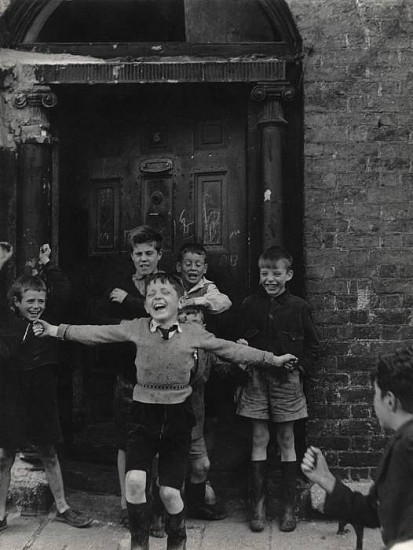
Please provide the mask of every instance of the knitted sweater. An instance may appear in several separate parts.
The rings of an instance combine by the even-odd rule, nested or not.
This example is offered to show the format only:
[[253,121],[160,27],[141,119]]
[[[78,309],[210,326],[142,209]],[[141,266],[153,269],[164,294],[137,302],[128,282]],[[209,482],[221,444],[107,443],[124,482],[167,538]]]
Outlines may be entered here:
[[212,352],[224,360],[240,363],[264,364],[268,366],[275,366],[274,355],[271,353],[217,338],[197,324],[188,322],[181,325],[182,331],[176,333],[168,340],[164,340],[159,331],[150,332],[150,319],[142,318],[123,322],[119,325],[96,326],[92,325],[59,325],[57,337],[90,345],[120,342],[132,342],[137,346],[135,362],[137,373],[137,383],[134,389],[133,400],[145,403],[173,404],[182,403],[191,393],[190,378],[194,365],[197,348]]

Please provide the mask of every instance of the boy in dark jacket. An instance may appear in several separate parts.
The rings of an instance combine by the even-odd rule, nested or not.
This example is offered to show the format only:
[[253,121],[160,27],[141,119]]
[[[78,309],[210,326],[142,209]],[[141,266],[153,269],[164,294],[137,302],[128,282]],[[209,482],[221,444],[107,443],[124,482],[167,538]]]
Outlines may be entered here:
[[294,511],[296,492],[296,455],[294,437],[294,421],[307,417],[306,400],[303,389],[303,377],[317,359],[319,344],[318,336],[308,304],[302,299],[291,294],[285,286],[293,277],[292,258],[287,250],[277,247],[270,247],[259,257],[260,290],[244,300],[241,310],[241,342],[277,354],[291,353],[298,357],[298,363],[292,372],[251,368],[247,380],[240,397],[237,414],[252,420],[251,479],[250,483],[251,509],[250,528],[254,531],[262,531],[265,526],[265,498],[267,450],[270,437],[269,422],[275,423],[277,428],[277,443],[281,453],[282,485],[284,508],[280,523],[280,530],[286,532],[294,530],[296,526]]
[[[12,468],[15,458],[16,451],[29,443],[35,445],[45,470],[46,477],[55,500],[57,510],[56,519],[77,527],[86,527],[92,522],[88,517],[70,508],[66,502],[61,471],[55,445],[61,438],[55,382],[55,370],[58,360],[56,341],[35,339],[32,328],[33,323],[41,317],[46,307],[46,301],[49,287],[52,293],[50,300],[52,308],[64,302],[70,290],[70,284],[57,267],[50,262],[50,245],[43,245],[40,250],[39,259],[48,284],[40,276],[24,275],[16,279],[9,292],[11,310],[5,306],[0,316],[0,506],[0,531],[7,529],[6,502]],[[11,257],[13,252],[9,243],[0,243],[0,272]]]
[[349,523],[362,525],[372,528],[381,527],[383,540],[387,546],[397,541],[413,539],[413,347],[380,358],[372,377],[374,388],[374,411],[382,428],[393,431],[395,435],[384,453],[376,474],[375,482],[366,496],[358,492],[354,492],[339,481],[332,474],[320,449],[311,446],[306,452],[301,466],[303,473],[312,481],[319,484],[327,493],[324,510],[325,514],[342,519]]

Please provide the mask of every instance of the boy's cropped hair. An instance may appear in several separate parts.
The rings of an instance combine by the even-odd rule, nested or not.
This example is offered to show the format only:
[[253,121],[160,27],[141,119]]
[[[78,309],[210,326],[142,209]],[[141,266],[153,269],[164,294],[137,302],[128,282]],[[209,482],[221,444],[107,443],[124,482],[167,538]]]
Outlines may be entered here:
[[163,272],[157,272],[148,276],[146,280],[146,294],[150,283],[154,282],[169,283],[176,291],[179,298],[184,295],[184,289],[182,284],[179,278],[175,275],[171,273]]
[[128,236],[128,246],[131,253],[135,245],[140,244],[152,242],[156,243],[155,244],[155,249],[159,252],[162,247],[162,235],[158,231],[154,230],[151,226],[143,225],[131,231]]
[[290,252],[286,249],[282,247],[277,246],[273,246],[268,248],[260,255],[259,260],[259,267],[270,266],[276,262],[281,260],[285,261],[287,269],[292,269],[293,265],[293,258]]
[[373,382],[375,381],[380,389],[383,397],[390,390],[399,401],[404,411],[413,414],[413,346],[405,349],[399,350],[392,354],[381,356],[378,361],[376,369],[372,373],[371,377]]
[[11,306],[13,307],[14,303],[14,299],[16,299],[20,302],[22,299],[24,292],[28,290],[43,291],[47,294],[47,289],[46,285],[44,281],[41,277],[37,276],[27,275],[22,275],[15,280],[8,292],[8,299]]
[[203,245],[197,242],[187,242],[189,243],[184,243],[180,248],[178,252],[177,259],[178,262],[181,262],[185,253],[190,253],[202,255],[206,258],[207,254],[206,250]]

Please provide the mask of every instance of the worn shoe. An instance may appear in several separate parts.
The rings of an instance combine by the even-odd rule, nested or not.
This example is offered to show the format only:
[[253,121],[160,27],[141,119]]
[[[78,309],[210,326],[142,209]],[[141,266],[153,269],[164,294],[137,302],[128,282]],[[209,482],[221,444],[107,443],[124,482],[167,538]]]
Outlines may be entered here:
[[82,513],[70,508],[61,513],[59,512],[56,513],[56,521],[60,521],[68,524],[74,527],[81,528],[88,527],[92,524],[92,519]]
[[296,517],[295,516],[293,507],[287,505],[285,507],[283,515],[280,521],[280,525],[279,527],[281,532],[291,532],[295,530],[297,523]]
[[150,529],[150,536],[157,538],[164,538],[166,533],[165,532],[165,515],[163,511],[160,515],[154,514],[152,515]]
[[7,529],[8,526],[7,521],[7,516],[5,516],[0,522],[0,532],[1,532]]
[[228,514],[226,512],[223,507],[218,504],[212,504],[202,503],[194,506],[188,507],[188,516],[195,519],[201,519],[211,521],[221,520],[226,518]]

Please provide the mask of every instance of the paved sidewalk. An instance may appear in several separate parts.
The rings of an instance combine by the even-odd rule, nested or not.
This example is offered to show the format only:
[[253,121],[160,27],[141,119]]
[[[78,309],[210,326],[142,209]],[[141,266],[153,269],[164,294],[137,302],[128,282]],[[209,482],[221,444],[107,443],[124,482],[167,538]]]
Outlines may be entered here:
[[[8,520],[9,526],[7,530],[0,534],[0,550],[128,550],[128,532],[113,521],[116,517],[118,498],[106,495],[93,495],[75,492],[69,495],[69,501],[73,507],[86,511],[96,518],[89,529],[77,529],[53,520],[54,512],[47,516],[23,517],[17,512],[9,513]],[[324,521],[300,521],[296,530],[292,533],[280,533],[276,520],[269,523],[264,533],[252,533],[249,529],[242,510],[236,510],[233,516],[221,521],[211,522],[188,520],[188,537],[187,550],[303,550],[355,550],[356,542],[354,531],[349,527],[345,536],[337,535],[337,523]],[[382,546],[380,532],[376,530],[365,529],[364,550],[380,550]],[[151,550],[166,550],[166,539],[151,539]]]

